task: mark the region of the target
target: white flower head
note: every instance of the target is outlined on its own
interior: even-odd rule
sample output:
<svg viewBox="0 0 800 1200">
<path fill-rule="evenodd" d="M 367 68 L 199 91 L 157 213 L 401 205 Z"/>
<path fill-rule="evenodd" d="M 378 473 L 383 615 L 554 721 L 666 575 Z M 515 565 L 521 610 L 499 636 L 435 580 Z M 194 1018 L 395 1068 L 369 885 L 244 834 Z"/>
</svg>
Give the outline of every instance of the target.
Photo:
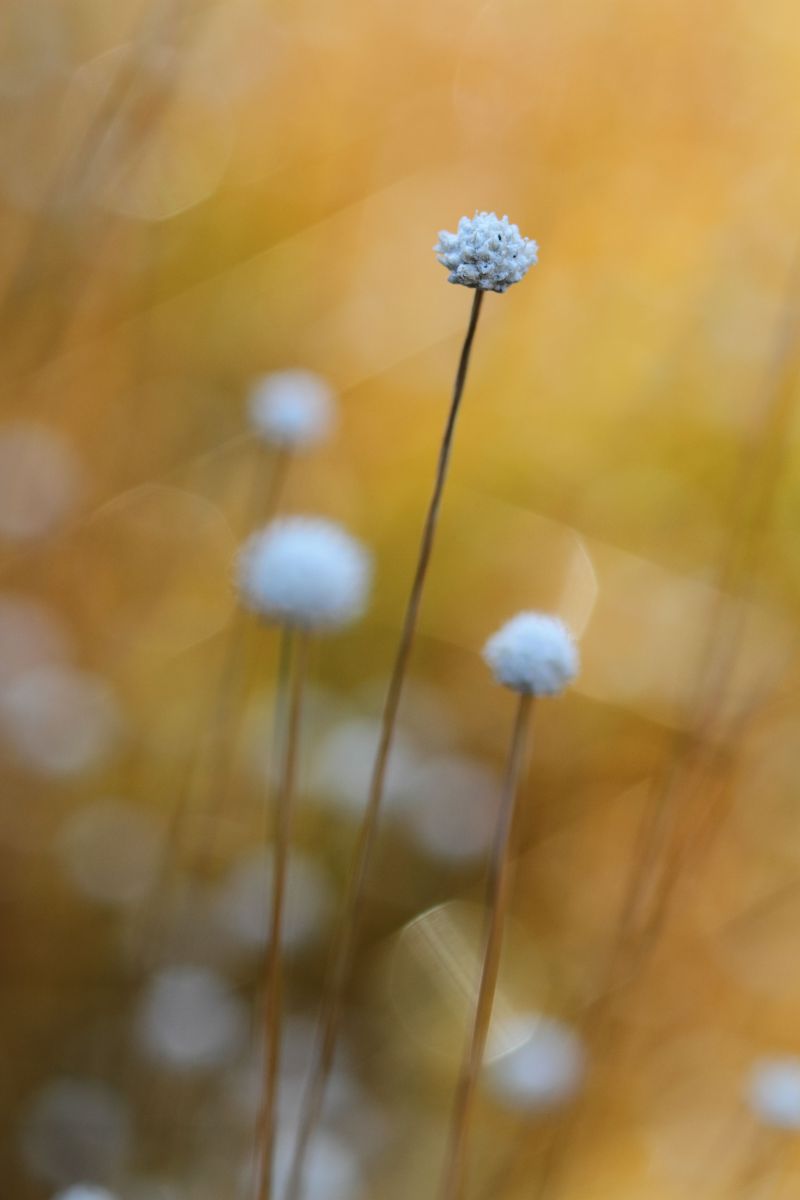
<svg viewBox="0 0 800 1200">
<path fill-rule="evenodd" d="M 498 218 L 494 212 L 476 212 L 473 218 L 461 217 L 456 234 L 441 230 L 438 243 L 434 248 L 440 262 L 450 271 L 449 282 L 487 291 L 504 292 L 513 284 L 519 282 L 538 258 L 538 247 L 536 242 L 521 235 L 518 226 L 510 223 L 508 217 Z"/>
<path fill-rule="evenodd" d="M 533 695 L 554 695 L 562 692 L 575 677 L 579 668 L 579 656 L 574 640 L 563 622 L 557 617 L 534 612 L 523 612 L 512 618 L 488 639 L 482 655 L 499 683 L 516 692 Z"/>
<path fill-rule="evenodd" d="M 277 447 L 296 450 L 310 446 L 324 439 L 333 425 L 335 416 L 333 392 L 327 382 L 314 372 L 302 369 L 286 369 L 265 375 L 254 383 L 249 396 L 248 405 L 251 424 L 260 438 Z"/>
<path fill-rule="evenodd" d="M 336 524 L 325 519 L 295 516 L 277 519 L 248 539 L 239 555 L 237 569 L 239 590 L 244 605 L 267 620 L 311 630 L 335 630 L 350 623 L 360 616 L 366 606 L 372 573 L 371 557 L 364 547 Z"/>
<path fill-rule="evenodd" d="M 747 1088 L 747 1098 L 751 1109 L 763 1124 L 782 1129 L 800 1129 L 800 1059 L 792 1057 L 759 1060 L 751 1070 Z"/>
</svg>

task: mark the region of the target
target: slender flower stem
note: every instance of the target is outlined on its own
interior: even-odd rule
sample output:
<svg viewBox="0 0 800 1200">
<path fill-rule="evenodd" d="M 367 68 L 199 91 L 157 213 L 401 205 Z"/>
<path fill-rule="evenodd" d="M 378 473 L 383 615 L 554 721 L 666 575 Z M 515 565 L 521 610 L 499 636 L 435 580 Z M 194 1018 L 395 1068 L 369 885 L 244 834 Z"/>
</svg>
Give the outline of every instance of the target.
<svg viewBox="0 0 800 1200">
<path fill-rule="evenodd" d="M 270 919 L 265 964 L 265 998 L 264 1009 L 265 1043 L 264 1092 L 258 1132 L 259 1171 L 256 1195 L 259 1200 L 271 1200 L 272 1192 L 273 1157 L 277 1111 L 277 1095 L 280 1058 L 282 968 L 282 929 L 291 833 L 303 690 L 308 654 L 308 634 L 302 633 L 297 638 L 295 658 L 288 685 L 287 722 L 275 812 L 274 854 Z M 283 636 L 287 641 L 294 636 L 287 629 Z"/>
<path fill-rule="evenodd" d="M 453 438 L 484 293 L 476 289 L 455 380 L 449 412 L 440 449 L 434 485 L 421 537 L 417 563 L 383 709 L 379 742 L 372 774 L 367 802 L 357 841 L 353 866 L 334 943 L 330 969 L 320 1019 L 320 1029 L 308 1090 L 304 1098 L 294 1155 L 285 1200 L 300 1200 L 303 1168 L 311 1137 L 319 1119 L 333 1059 L 345 992 L 352 967 L 388 764 L 407 667 L 412 648 L 452 450 Z"/>
<path fill-rule="evenodd" d="M 482 968 L 473 1023 L 456 1090 L 452 1111 L 449 1143 L 441 1192 L 442 1200 L 461 1200 L 465 1182 L 467 1157 L 475 1097 L 488 1036 L 498 976 L 505 918 L 513 883 L 513 867 L 510 849 L 517 790 L 523 763 L 532 697 L 525 694 L 520 697 L 508 758 L 499 816 L 492 851 L 487 889 L 487 921 Z"/>
<path fill-rule="evenodd" d="M 212 815 L 218 818 L 226 809 L 239 731 L 237 720 L 242 714 L 242 699 L 246 684 L 245 661 L 246 651 L 247 615 L 242 610 L 234 614 L 216 691 L 214 711 L 210 719 L 206 737 L 210 744 L 210 759 L 205 790 L 213 804 Z M 247 532 L 272 520 L 278 512 L 290 462 L 289 452 L 279 447 L 274 453 L 265 488 L 260 454 L 257 461 L 252 481 L 252 488 L 246 503 Z M 284 638 L 281 643 L 281 663 L 288 652 L 288 640 Z"/>
</svg>

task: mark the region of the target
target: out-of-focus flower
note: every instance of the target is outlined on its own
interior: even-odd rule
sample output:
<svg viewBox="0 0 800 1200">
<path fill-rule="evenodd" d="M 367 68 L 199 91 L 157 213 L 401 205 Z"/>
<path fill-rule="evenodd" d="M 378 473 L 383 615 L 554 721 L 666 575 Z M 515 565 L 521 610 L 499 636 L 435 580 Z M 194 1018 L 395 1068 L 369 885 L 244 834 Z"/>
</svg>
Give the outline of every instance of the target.
<svg viewBox="0 0 800 1200">
<path fill-rule="evenodd" d="M 163 969 L 152 978 L 144 995 L 138 1017 L 138 1035 L 141 1046 L 150 1058 L 166 1066 L 181 1070 L 200 1070 L 217 1066 L 230 1060 L 245 1040 L 247 1023 L 245 1009 L 222 978 L 206 968 L 189 966 L 177 966 Z"/>
<path fill-rule="evenodd" d="M 99 677 L 66 667 L 41 666 L 18 676 L 0 692 L 0 732 L 20 762 L 39 774 L 47 776 L 66 776 L 78 774 L 94 766 L 111 752 L 121 731 L 122 719 L 115 697 L 107 683 Z"/>
<path fill-rule="evenodd" d="M 473 218 L 461 217 L 456 234 L 441 230 L 438 243 L 434 248 L 440 262 L 450 271 L 449 282 L 486 291 L 505 292 L 510 286 L 523 278 L 531 266 L 537 262 L 538 247 L 536 242 L 521 235 L 517 225 L 509 223 L 508 217 L 498 218 L 494 212 L 476 212 Z"/>
<path fill-rule="evenodd" d="M 102 1084 L 81 1080 L 63 1078 L 52 1081 L 37 1094 L 25 1119 L 22 1132 L 22 1150 L 27 1164 L 34 1174 L 57 1186 L 64 1186 L 80 1179 L 107 1179 L 116 1174 L 125 1164 L 130 1147 L 130 1123 L 127 1109 L 118 1094 Z"/>
<path fill-rule="evenodd" d="M 65 870 L 77 889 L 94 899 L 110 905 L 125 906 L 136 903 L 146 895 L 157 872 L 162 841 L 160 829 L 145 813 L 119 801 L 109 800 L 82 806 L 67 819 L 58 836 L 57 851 Z"/>
<path fill-rule="evenodd" d="M 318 1132 L 313 1137 L 305 1160 L 302 1181 L 302 1194 L 305 1200 L 358 1200 L 362 1190 L 360 1173 L 355 1156 L 342 1140 L 326 1132 Z M 283 1192 L 288 1181 L 295 1138 L 293 1129 L 287 1134 L 279 1133 L 275 1157 L 275 1189 L 278 1194 Z"/>
<path fill-rule="evenodd" d="M 747 1096 L 751 1109 L 761 1122 L 767 1125 L 783 1129 L 800 1129 L 800 1058 L 786 1057 L 760 1060 L 751 1070 L 747 1088 Z"/>
<path fill-rule="evenodd" d="M 571 1099 L 579 1089 L 585 1073 L 585 1052 L 578 1034 L 562 1021 L 532 1013 L 515 1018 L 509 1031 L 517 1044 L 514 1049 L 493 1061 L 486 1069 L 486 1083 L 501 1105 L 518 1110 L 538 1110 L 556 1107 Z"/>
<path fill-rule="evenodd" d="M 411 802 L 406 806 L 406 816 L 411 833 L 418 845 L 431 857 L 456 864 L 468 862 L 484 853 L 491 840 L 496 820 L 499 785 L 495 773 L 484 764 L 467 758 L 453 755 L 436 758 L 423 764 L 417 774 Z"/>
<path fill-rule="evenodd" d="M 487 641 L 482 654 L 499 684 L 520 693 L 532 695 L 554 695 L 564 690 L 575 677 L 579 668 L 579 659 L 575 643 L 566 627 L 560 619 L 549 615 L 524 611 L 511 619 Z"/>
<path fill-rule="evenodd" d="M 380 722 L 370 719 L 353 717 L 339 723 L 322 739 L 314 756 L 311 777 L 311 788 L 315 796 L 352 815 L 361 816 L 380 733 Z M 417 759 L 415 748 L 409 739 L 400 732 L 395 738 L 387 774 L 385 801 L 389 807 L 401 808 L 412 793 Z"/>
<path fill-rule="evenodd" d="M 259 950 L 265 943 L 270 909 L 273 862 L 271 853 L 258 851 L 236 864 L 221 886 L 215 908 L 217 919 L 231 939 L 244 949 Z M 302 950 L 320 935 L 330 916 L 333 905 L 333 893 L 329 879 L 315 859 L 296 852 L 288 864 L 282 928 L 282 945 L 286 952 Z"/>
<path fill-rule="evenodd" d="M 91 1184 L 85 1184 L 81 1183 L 70 1187 L 58 1193 L 54 1200 L 116 1200 L 115 1195 L 106 1188 Z"/>
<path fill-rule="evenodd" d="M 73 513 L 83 489 L 82 473 L 73 449 L 58 432 L 43 425 L 15 422 L 0 428 L 0 535 L 16 541 L 23 541 L 48 534 Z"/>
<path fill-rule="evenodd" d="M 249 395 L 248 405 L 251 424 L 261 439 L 277 447 L 295 450 L 306 448 L 324 439 L 331 429 L 334 419 L 334 400 L 332 390 L 322 377 L 310 371 L 301 369 L 287 369 L 269 374 L 256 381 Z"/>
<path fill-rule="evenodd" d="M 3 593 L 0 597 L 0 687 L 27 670 L 49 664 L 64 664 L 72 657 L 72 647 L 70 637 L 55 613 L 37 600 L 26 596 Z"/>
<path fill-rule="evenodd" d="M 316 1022 L 309 1017 L 288 1016 L 283 1025 L 280 1068 L 281 1076 L 279 1092 L 279 1123 L 288 1133 L 296 1129 L 307 1085 L 317 1030 Z M 225 1080 L 225 1102 L 233 1115 L 251 1129 L 263 1099 L 264 1067 L 264 1047 L 262 1043 Z M 326 1092 L 324 1114 L 326 1121 L 340 1117 L 362 1099 L 362 1092 L 348 1065 L 348 1053 L 340 1042 L 329 1086 Z"/>
<path fill-rule="evenodd" d="M 352 622 L 362 613 L 366 604 L 372 574 L 371 559 L 364 547 L 335 523 L 320 518 L 288 517 L 277 519 L 248 539 L 239 554 L 237 572 L 240 595 L 244 605 L 267 620 L 313 631 L 335 630 Z"/>
</svg>

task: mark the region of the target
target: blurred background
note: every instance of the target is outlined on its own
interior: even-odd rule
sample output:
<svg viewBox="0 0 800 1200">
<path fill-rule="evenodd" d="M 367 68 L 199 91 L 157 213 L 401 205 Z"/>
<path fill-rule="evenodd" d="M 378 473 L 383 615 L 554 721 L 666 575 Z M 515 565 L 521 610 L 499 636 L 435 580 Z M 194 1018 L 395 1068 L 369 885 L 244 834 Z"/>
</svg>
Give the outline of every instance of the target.
<svg viewBox="0 0 800 1200">
<path fill-rule="evenodd" d="M 538 709 L 520 810 L 517 883 L 473 1148 L 470 1197 L 612 1200 L 796 1196 L 800 1172 L 799 1125 L 800 1082 L 783 1089 L 780 1122 L 746 1096 L 754 1063 L 800 1053 L 800 857 L 798 656 L 800 451 L 797 419 L 800 169 L 800 24 L 790 0 L 474 2 L 360 0 L 5 0 L 0 18 L 0 597 L 2 1192 L 12 1200 L 48 1200 L 72 1183 L 102 1183 L 124 1200 L 250 1198 L 258 1088 L 276 636 L 237 615 L 230 564 L 275 486 L 277 462 L 248 426 L 246 399 L 255 377 L 291 366 L 320 372 L 338 395 L 339 424 L 328 443 L 288 464 L 281 507 L 338 518 L 375 549 L 376 597 L 364 622 L 313 650 L 287 926 L 286 1040 L 279 1163 L 297 1110 L 333 919 L 349 866 L 382 703 L 471 293 L 449 284 L 430 247 L 476 207 L 506 213 L 541 244 L 540 263 L 519 286 L 485 301 L 409 686 L 341 1050 L 307 1186 L 308 1200 L 434 1198 L 475 969 L 485 864 L 514 706 L 479 660 L 484 638 L 520 607 L 558 611 L 580 638 L 584 670 L 570 695 Z"/>
</svg>

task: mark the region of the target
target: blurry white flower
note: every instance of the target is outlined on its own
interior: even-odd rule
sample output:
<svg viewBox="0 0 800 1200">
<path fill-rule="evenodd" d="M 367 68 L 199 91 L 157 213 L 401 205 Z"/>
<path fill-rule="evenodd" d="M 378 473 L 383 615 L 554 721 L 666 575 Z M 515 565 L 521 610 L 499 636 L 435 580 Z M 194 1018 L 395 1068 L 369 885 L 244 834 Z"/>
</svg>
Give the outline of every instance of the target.
<svg viewBox="0 0 800 1200">
<path fill-rule="evenodd" d="M 314 755 L 310 785 L 314 795 L 327 801 L 344 811 L 360 817 L 363 811 L 364 796 L 367 792 L 380 733 L 380 721 L 364 718 L 351 718 L 338 724 L 324 737 Z M 414 782 L 413 776 L 417 761 L 416 751 L 407 737 L 399 732 L 395 737 L 388 766 L 384 800 L 388 807 L 401 807 L 411 792 Z"/>
<path fill-rule="evenodd" d="M 142 1047 L 152 1059 L 177 1069 L 191 1070 L 215 1067 L 231 1059 L 245 1039 L 247 1022 L 244 1006 L 221 977 L 206 968 L 187 966 L 176 966 L 161 970 L 150 981 L 142 1000 L 138 1018 L 138 1037 Z"/>
<path fill-rule="evenodd" d="M 256 381 L 250 393 L 248 404 L 251 423 L 257 434 L 269 443 L 282 448 L 299 449 L 318 443 L 329 433 L 334 419 L 334 403 L 332 390 L 322 377 L 310 371 L 301 369 L 290 369 L 271 373 Z"/>
<path fill-rule="evenodd" d="M 361 615 L 366 604 L 372 571 L 370 556 L 362 545 L 335 523 L 320 518 L 288 517 L 277 519 L 248 539 L 239 554 L 237 565 L 238 584 L 243 604 L 266 619 L 310 630 L 332 630 L 345 626 Z"/>
<path fill-rule="evenodd" d="M 289 1015 L 282 1026 L 279 1101 L 279 1123 L 288 1131 L 296 1130 L 312 1064 L 317 1032 L 316 1022 L 306 1016 Z M 233 1114 L 251 1128 L 263 1100 L 264 1064 L 263 1042 L 237 1069 L 226 1077 L 225 1098 Z M 336 1059 L 325 1096 L 323 1116 L 327 1120 L 340 1116 L 361 1100 L 362 1094 L 356 1079 L 346 1065 L 347 1052 L 341 1042 L 337 1048 Z"/>
<path fill-rule="evenodd" d="M 473 218 L 461 217 L 456 234 L 440 231 L 438 244 L 434 248 L 440 262 L 450 270 L 449 282 L 483 290 L 503 293 L 513 284 L 520 281 L 537 260 L 538 248 L 536 242 L 521 235 L 517 226 L 509 223 L 508 217 L 498 218 L 494 212 L 476 212 Z"/>
<path fill-rule="evenodd" d="M 115 1195 L 105 1188 L 96 1185 L 88 1184 L 78 1184 L 58 1193 L 54 1200 L 116 1200 Z"/>
<path fill-rule="evenodd" d="M 558 1020 L 531 1013 L 514 1019 L 509 1030 L 517 1044 L 513 1050 L 497 1058 L 486 1067 L 486 1084 L 500 1103 L 517 1110 L 538 1110 L 557 1107 L 573 1097 L 581 1085 L 585 1071 L 585 1051 L 576 1031 Z"/>
<path fill-rule="evenodd" d="M 117 702 L 107 683 L 101 678 L 66 667 L 41 666 L 19 675 L 0 691 L 0 732 L 23 764 L 42 775 L 61 776 L 77 774 L 92 767 L 111 752 L 121 731 L 122 721 Z"/>
<path fill-rule="evenodd" d="M 71 658 L 72 646 L 70 636 L 55 613 L 40 602 L 29 597 L 3 593 L 0 597 L 0 686 L 27 670 L 44 665 L 54 663 L 63 664 Z"/>
<path fill-rule="evenodd" d="M 312 1137 L 304 1166 L 302 1188 L 303 1200 L 357 1200 L 363 1190 L 358 1163 L 354 1155 L 344 1141 L 326 1132 L 318 1132 Z M 282 1195 L 288 1182 L 295 1141 L 295 1129 L 283 1134 L 279 1133 L 275 1156 L 275 1192 Z"/>
<path fill-rule="evenodd" d="M 130 1147 L 130 1123 L 127 1110 L 117 1093 L 99 1083 L 63 1078 L 49 1083 L 37 1094 L 24 1121 L 22 1133 L 22 1152 L 31 1172 L 57 1186 L 63 1186 L 76 1180 L 110 1178 L 124 1167 Z"/>
<path fill-rule="evenodd" d="M 783 1129 L 800 1129 L 800 1059 L 792 1057 L 765 1059 L 755 1064 L 750 1074 L 747 1090 L 748 1101 L 753 1112 L 764 1124 Z"/>
<path fill-rule="evenodd" d="M 65 870 L 77 889 L 94 899 L 108 904 L 124 906 L 135 903 L 144 897 L 154 880 L 158 868 L 162 839 L 160 830 L 146 813 L 119 801 L 108 800 L 83 806 L 68 817 L 58 836 L 57 849 Z"/>
<path fill-rule="evenodd" d="M 231 939 L 243 948 L 255 950 L 262 948 L 265 942 L 271 903 L 273 860 L 269 852 L 257 851 L 236 864 L 220 887 L 216 905 L 216 917 Z M 282 945 L 287 952 L 301 950 L 321 934 L 330 916 L 333 905 L 333 892 L 328 876 L 314 859 L 299 853 L 294 853 L 288 865 L 284 903 L 282 931 Z"/>
<path fill-rule="evenodd" d="M 72 514 L 83 489 L 81 470 L 73 450 L 60 434 L 46 426 L 30 423 L 17 422 L 0 427 L 0 534 L 14 540 L 21 541 L 45 535 Z"/>
<path fill-rule="evenodd" d="M 468 862 L 484 853 L 491 841 L 496 821 L 497 802 L 500 789 L 496 773 L 483 763 L 453 755 L 436 758 L 424 764 L 417 774 L 413 791 L 414 798 L 407 807 L 406 813 L 411 833 L 422 849 L 435 858 L 456 863 Z"/>
<path fill-rule="evenodd" d="M 579 659 L 576 645 L 565 625 L 556 617 L 533 612 L 522 612 L 509 621 L 486 642 L 482 655 L 499 683 L 517 692 L 535 695 L 554 695 L 562 691 L 575 677 L 579 668 Z"/>
</svg>

